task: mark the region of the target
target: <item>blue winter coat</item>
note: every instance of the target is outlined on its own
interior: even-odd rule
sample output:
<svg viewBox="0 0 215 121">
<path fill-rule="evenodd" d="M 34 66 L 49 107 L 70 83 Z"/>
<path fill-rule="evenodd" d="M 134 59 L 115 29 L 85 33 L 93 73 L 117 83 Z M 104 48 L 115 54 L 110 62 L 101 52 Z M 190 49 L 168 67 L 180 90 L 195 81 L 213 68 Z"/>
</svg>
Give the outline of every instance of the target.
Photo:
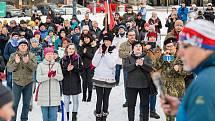
<svg viewBox="0 0 215 121">
<path fill-rule="evenodd" d="M 179 19 L 186 22 L 188 17 L 188 8 L 186 7 L 182 8 L 181 6 L 178 10 L 178 13 Z"/>
<path fill-rule="evenodd" d="M 215 94 L 214 96 L 215 88 L 215 75 L 214 77 L 215 69 L 215 53 L 210 56 L 196 68 L 193 72 L 197 74 L 197 78 L 193 81 L 192 82 L 187 91 L 184 97 L 178 112 L 177 117 L 177 121 L 215 121 L 215 114 L 214 116 L 215 108 Z"/>
<path fill-rule="evenodd" d="M 16 52 L 16 51 L 18 47 L 16 46 L 12 46 L 12 45 L 9 39 L 9 42 L 6 44 L 3 55 L 6 61 L 7 60 L 8 61 L 11 54 L 15 52 Z"/>
</svg>

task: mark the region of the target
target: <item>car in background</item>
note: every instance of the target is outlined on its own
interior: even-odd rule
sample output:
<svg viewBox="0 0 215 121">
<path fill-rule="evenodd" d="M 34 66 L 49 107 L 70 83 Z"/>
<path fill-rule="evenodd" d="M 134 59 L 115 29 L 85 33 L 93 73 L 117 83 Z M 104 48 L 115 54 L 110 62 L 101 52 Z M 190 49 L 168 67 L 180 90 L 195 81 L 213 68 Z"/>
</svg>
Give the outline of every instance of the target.
<svg viewBox="0 0 215 121">
<path fill-rule="evenodd" d="M 59 8 L 56 4 L 48 3 L 49 4 L 45 3 L 39 3 L 41 4 L 37 4 L 36 7 L 39 8 L 37 9 L 41 11 L 43 15 L 48 15 L 48 13 L 49 7 L 56 15 L 56 13 L 60 14 L 64 14 L 65 13 L 63 9 Z"/>
<path fill-rule="evenodd" d="M 85 7 L 78 4 L 77 3 L 76 14 L 78 15 L 85 14 L 91 11 L 90 10 L 90 9 Z M 61 9 L 65 10 L 64 11 L 64 14 L 68 15 L 69 14 L 73 14 L 73 5 L 62 5 Z"/>
<path fill-rule="evenodd" d="M 23 11 L 25 16 L 31 16 L 35 13 L 40 16 L 42 15 L 42 14 L 41 10 L 37 10 L 39 9 L 35 6 L 23 5 L 22 8 Z"/>
<path fill-rule="evenodd" d="M 21 9 L 18 9 L 16 8 L 12 5 L 6 5 L 6 18 L 9 18 L 17 16 L 19 17 L 23 16 L 23 13 Z"/>
<path fill-rule="evenodd" d="M 104 13 L 105 11 L 104 4 L 97 2 L 96 5 L 96 13 Z M 92 13 L 93 11 L 93 3 L 91 3 L 87 5 L 87 9 L 88 7 Z"/>
</svg>

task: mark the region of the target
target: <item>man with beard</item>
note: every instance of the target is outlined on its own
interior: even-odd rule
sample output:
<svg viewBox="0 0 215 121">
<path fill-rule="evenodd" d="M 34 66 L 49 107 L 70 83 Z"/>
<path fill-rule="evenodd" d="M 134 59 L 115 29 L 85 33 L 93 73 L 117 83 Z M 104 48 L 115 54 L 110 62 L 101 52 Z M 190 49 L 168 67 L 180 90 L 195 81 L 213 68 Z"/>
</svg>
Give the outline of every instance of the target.
<svg viewBox="0 0 215 121">
<path fill-rule="evenodd" d="M 177 98 L 167 95 L 166 94 L 165 99 L 160 100 L 165 113 L 169 115 L 176 115 L 178 121 L 215 121 L 215 116 L 214 114 L 215 110 L 214 103 L 215 98 L 214 94 L 215 88 L 215 76 L 213 76 L 215 71 L 215 38 L 214 34 L 215 26 L 214 24 L 208 21 L 202 20 L 195 20 L 195 21 L 188 23 L 185 27 L 180 35 L 180 42 L 179 47 L 178 54 L 181 58 L 184 64 L 183 68 L 187 71 L 191 71 L 197 74 L 197 78 L 192 82 L 190 86 L 186 92 L 181 103 Z"/>
<path fill-rule="evenodd" d="M 20 27 L 18 31 L 21 33 L 19 34 L 23 36 L 28 40 L 30 40 L 33 36 L 33 32 L 29 29 L 27 27 L 27 22 L 25 20 L 21 20 L 20 23 Z"/>
<path fill-rule="evenodd" d="M 183 64 L 179 57 L 177 55 L 177 42 L 176 38 L 168 38 L 168 39 L 164 41 L 164 53 L 163 53 L 161 58 L 157 62 L 154 67 L 157 68 L 155 69 L 161 72 L 162 81 L 163 79 L 164 83 L 164 89 L 167 94 L 178 98 L 181 99 L 184 93 L 185 86 L 184 82 L 184 78 L 186 74 L 183 70 Z M 166 121 L 175 121 L 175 117 L 173 116 L 166 115 Z"/>
<path fill-rule="evenodd" d="M 134 21 L 136 17 L 136 13 L 133 12 L 133 9 L 131 5 L 129 5 L 125 8 L 127 8 L 127 13 L 126 13 L 123 15 L 124 23 L 126 23 L 126 21 Z"/>
<path fill-rule="evenodd" d="M 170 32 L 168 33 L 165 39 L 166 40 L 169 38 L 175 38 L 178 42 L 179 37 L 179 33 L 183 30 L 183 25 L 184 27 L 183 23 L 184 22 L 180 20 L 176 20 L 174 25 L 174 29 Z"/>
</svg>

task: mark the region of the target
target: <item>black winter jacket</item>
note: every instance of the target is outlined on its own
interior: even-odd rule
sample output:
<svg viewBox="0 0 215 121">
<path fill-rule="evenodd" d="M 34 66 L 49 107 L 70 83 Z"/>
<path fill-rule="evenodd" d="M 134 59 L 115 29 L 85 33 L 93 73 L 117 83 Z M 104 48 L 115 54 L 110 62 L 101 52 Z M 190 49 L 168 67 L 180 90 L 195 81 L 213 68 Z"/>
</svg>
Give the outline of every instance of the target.
<svg viewBox="0 0 215 121">
<path fill-rule="evenodd" d="M 64 56 L 61 61 L 60 63 L 61 63 L 62 70 L 64 78 L 62 82 L 62 87 L 64 96 L 65 95 L 76 95 L 81 93 L 81 80 L 79 75 L 82 69 L 82 62 L 80 56 L 76 54 L 74 54 L 70 56 Z M 67 68 L 70 63 L 74 66 L 73 70 L 69 71 L 68 72 Z"/>
<path fill-rule="evenodd" d="M 127 80 L 126 87 L 133 88 L 146 88 L 150 87 L 151 83 L 150 81 L 151 81 L 150 73 L 153 69 L 152 68 L 152 62 L 150 58 L 145 54 L 142 54 L 142 55 L 138 57 L 133 54 L 132 55 L 123 60 L 123 65 L 124 69 L 128 72 L 128 76 Z M 144 59 L 144 64 L 141 66 L 136 66 L 136 60 L 138 59 Z"/>
</svg>

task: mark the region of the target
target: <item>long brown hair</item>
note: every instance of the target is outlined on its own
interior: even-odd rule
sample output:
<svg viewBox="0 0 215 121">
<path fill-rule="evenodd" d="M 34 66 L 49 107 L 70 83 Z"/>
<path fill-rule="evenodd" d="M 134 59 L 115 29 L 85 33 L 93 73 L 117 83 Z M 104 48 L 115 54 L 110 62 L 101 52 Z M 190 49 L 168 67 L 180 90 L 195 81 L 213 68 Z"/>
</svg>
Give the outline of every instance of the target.
<svg viewBox="0 0 215 121">
<path fill-rule="evenodd" d="M 67 50 L 70 45 L 73 45 L 75 49 L 75 53 L 77 53 L 77 50 L 74 43 L 69 43 L 66 47 L 64 52 L 64 56 L 65 54 L 67 56 L 68 55 L 68 51 Z"/>
</svg>

